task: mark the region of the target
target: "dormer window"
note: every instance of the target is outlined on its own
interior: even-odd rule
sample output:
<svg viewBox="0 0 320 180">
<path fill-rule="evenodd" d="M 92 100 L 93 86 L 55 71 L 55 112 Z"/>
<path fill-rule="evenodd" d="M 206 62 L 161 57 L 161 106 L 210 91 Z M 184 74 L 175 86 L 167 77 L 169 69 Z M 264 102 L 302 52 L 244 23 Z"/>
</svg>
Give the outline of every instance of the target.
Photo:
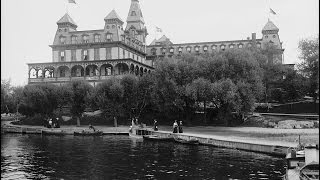
<svg viewBox="0 0 320 180">
<path fill-rule="evenodd" d="M 65 61 L 65 53 L 66 52 L 62 51 L 60 53 L 60 60 L 61 62 Z"/>
<path fill-rule="evenodd" d="M 225 50 L 225 45 L 221 45 L 220 48 L 221 50 Z"/>
<path fill-rule="evenodd" d="M 65 44 L 65 42 L 66 38 L 63 36 L 60 37 L 60 42 L 61 44 Z"/>
<path fill-rule="evenodd" d="M 180 55 L 181 54 L 183 49 L 181 48 L 183 47 L 179 47 L 178 49 Z"/>
<path fill-rule="evenodd" d="M 152 55 L 156 55 L 156 49 L 155 48 L 151 50 Z"/>
<path fill-rule="evenodd" d="M 170 48 L 169 52 L 170 50 L 170 53 L 174 53 L 174 48 Z"/>
<path fill-rule="evenodd" d="M 100 37 L 102 37 L 98 34 L 97 33 L 94 37 L 95 42 L 100 42 Z"/>
<path fill-rule="evenodd" d="M 216 50 L 216 45 L 213 45 L 212 48 L 212 50 Z"/>
<path fill-rule="evenodd" d="M 111 41 L 112 39 L 112 34 L 110 33 L 109 32 L 106 36 L 107 41 Z"/>
<path fill-rule="evenodd" d="M 234 45 L 232 44 L 228 46 L 230 47 L 228 48 L 233 49 L 234 47 Z"/>
<path fill-rule="evenodd" d="M 83 43 L 88 43 L 89 42 L 89 38 L 88 35 L 84 35 L 83 38 Z"/>
<path fill-rule="evenodd" d="M 191 51 L 191 47 L 187 47 L 187 50 L 190 54 Z"/>
<path fill-rule="evenodd" d="M 85 61 L 89 59 L 88 56 L 88 50 L 83 50 L 83 60 Z"/>
<path fill-rule="evenodd" d="M 197 52 L 199 52 L 199 47 L 197 45 L 195 48 L 196 53 Z"/>
<path fill-rule="evenodd" d="M 136 12 L 134 11 L 132 11 L 131 14 L 131 16 L 136 16 Z"/>
<path fill-rule="evenodd" d="M 204 46 L 203 49 L 204 52 L 207 52 L 208 51 L 208 47 L 206 46 Z"/>
<path fill-rule="evenodd" d="M 164 48 L 162 48 L 162 54 L 165 55 L 166 51 L 166 49 Z"/>
<path fill-rule="evenodd" d="M 72 36 L 71 40 L 72 38 L 72 44 L 76 44 L 77 42 L 77 36 Z"/>
<path fill-rule="evenodd" d="M 244 45 L 240 44 L 238 46 L 239 49 L 243 48 L 243 46 Z"/>
<path fill-rule="evenodd" d="M 130 33 L 131 31 L 131 36 L 134 37 L 135 37 L 135 31 L 136 30 L 132 29 L 131 29 Z"/>
</svg>

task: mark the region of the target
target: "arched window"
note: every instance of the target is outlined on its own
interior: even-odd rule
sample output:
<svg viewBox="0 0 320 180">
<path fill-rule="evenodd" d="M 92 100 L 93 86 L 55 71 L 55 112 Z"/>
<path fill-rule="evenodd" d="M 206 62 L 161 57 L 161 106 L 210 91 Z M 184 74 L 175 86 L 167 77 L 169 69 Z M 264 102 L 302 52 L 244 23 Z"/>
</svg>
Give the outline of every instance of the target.
<svg viewBox="0 0 320 180">
<path fill-rule="evenodd" d="M 225 50 L 225 45 L 222 45 L 220 46 L 221 50 Z"/>
<path fill-rule="evenodd" d="M 182 52 L 183 48 L 181 47 L 178 48 L 179 54 L 183 53 Z"/>
<path fill-rule="evenodd" d="M 164 48 L 162 48 L 162 54 L 165 55 L 166 51 L 166 49 Z"/>
<path fill-rule="evenodd" d="M 239 44 L 238 47 L 239 49 L 243 48 L 243 44 Z"/>
<path fill-rule="evenodd" d="M 174 53 L 174 48 L 170 48 L 169 52 L 170 50 L 170 53 Z"/>
<path fill-rule="evenodd" d="M 112 36 L 114 36 L 110 33 L 107 33 L 106 37 L 107 41 L 111 41 L 112 40 Z"/>
<path fill-rule="evenodd" d="M 191 51 L 191 47 L 187 47 L 187 50 L 190 54 Z"/>
<path fill-rule="evenodd" d="M 77 36 L 72 36 L 71 40 L 72 38 L 72 44 L 76 44 L 77 42 Z"/>
<path fill-rule="evenodd" d="M 199 52 L 199 46 L 196 46 L 195 49 L 196 52 Z"/>
<path fill-rule="evenodd" d="M 100 42 L 100 37 L 102 37 L 98 34 L 97 34 L 94 36 L 95 42 Z"/>
<path fill-rule="evenodd" d="M 234 47 L 234 45 L 232 44 L 228 46 L 230 47 L 228 48 L 233 49 Z"/>
<path fill-rule="evenodd" d="M 212 50 L 216 50 L 216 45 L 213 45 L 212 48 Z"/>
<path fill-rule="evenodd" d="M 65 44 L 65 42 L 66 38 L 63 36 L 60 37 L 60 42 L 61 44 Z"/>
<path fill-rule="evenodd" d="M 204 52 L 207 52 L 208 48 L 208 46 L 204 46 L 203 49 Z"/>
<path fill-rule="evenodd" d="M 89 38 L 88 35 L 84 35 L 83 37 L 83 41 L 84 43 L 88 43 L 89 42 Z"/>
<path fill-rule="evenodd" d="M 131 14 L 131 16 L 136 16 L 136 12 L 134 11 L 132 11 Z"/>
</svg>

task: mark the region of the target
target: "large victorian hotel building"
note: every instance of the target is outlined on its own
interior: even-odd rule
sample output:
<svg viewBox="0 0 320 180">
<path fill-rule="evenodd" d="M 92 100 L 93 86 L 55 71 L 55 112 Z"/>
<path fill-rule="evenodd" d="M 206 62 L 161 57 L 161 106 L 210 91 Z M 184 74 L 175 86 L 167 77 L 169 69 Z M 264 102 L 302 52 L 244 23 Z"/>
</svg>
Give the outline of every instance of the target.
<svg viewBox="0 0 320 180">
<path fill-rule="evenodd" d="M 195 54 L 210 53 L 231 48 L 245 48 L 253 46 L 260 48 L 264 48 L 266 44 L 270 43 L 276 46 L 280 53 L 272 59 L 276 63 L 283 63 L 283 49 L 278 35 L 279 29 L 269 20 L 262 30 L 262 39 L 257 39 L 255 33 L 252 33 L 252 37 L 245 40 L 224 41 L 177 44 L 172 43 L 166 36 L 154 41 L 148 46 L 146 44 L 146 37 L 148 34 L 138 0 L 131 0 L 131 4 L 125 26 L 123 21 L 113 9 L 104 19 L 105 24 L 103 29 L 95 30 L 77 31 L 77 25 L 67 13 L 57 23 L 57 29 L 52 46 L 52 62 L 46 63 L 32 63 L 28 64 L 29 84 L 38 83 L 53 83 L 59 85 L 74 80 L 85 80 L 94 86 L 98 83 L 113 76 L 121 77 L 125 74 L 133 74 L 140 76 L 152 72 L 154 61 L 158 58 L 165 57 L 178 56 L 183 53 L 191 53 Z"/>
</svg>

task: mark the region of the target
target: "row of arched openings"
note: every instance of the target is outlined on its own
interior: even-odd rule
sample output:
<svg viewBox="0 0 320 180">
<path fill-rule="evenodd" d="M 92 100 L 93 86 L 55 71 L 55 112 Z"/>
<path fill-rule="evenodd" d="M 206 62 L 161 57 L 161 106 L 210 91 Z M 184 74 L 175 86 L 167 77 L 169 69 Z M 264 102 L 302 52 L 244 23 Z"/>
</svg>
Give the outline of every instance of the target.
<svg viewBox="0 0 320 180">
<path fill-rule="evenodd" d="M 102 65 L 99 70 L 97 65 L 87 65 L 85 69 L 82 65 L 77 65 L 73 66 L 70 70 L 70 68 L 66 66 L 61 66 L 56 69 L 56 71 L 54 67 L 47 67 L 43 69 L 36 69 L 34 68 L 30 69 L 29 74 L 29 78 L 44 78 L 65 77 L 81 77 L 88 76 L 86 77 L 103 76 L 119 75 L 128 74 L 133 74 L 142 76 L 142 75 L 147 73 L 151 74 L 151 71 L 146 68 L 131 64 L 129 68 L 128 65 L 124 63 L 120 63 L 113 67 L 111 64 L 106 64 Z"/>
</svg>

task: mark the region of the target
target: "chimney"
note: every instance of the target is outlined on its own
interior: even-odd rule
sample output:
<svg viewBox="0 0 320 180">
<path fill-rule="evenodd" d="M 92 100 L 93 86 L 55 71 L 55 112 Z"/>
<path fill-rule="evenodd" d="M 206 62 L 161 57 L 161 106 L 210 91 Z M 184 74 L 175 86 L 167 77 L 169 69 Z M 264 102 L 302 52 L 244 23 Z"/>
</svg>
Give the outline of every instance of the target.
<svg viewBox="0 0 320 180">
<path fill-rule="evenodd" d="M 255 41 L 256 41 L 256 33 L 252 33 L 252 40 Z"/>
</svg>

